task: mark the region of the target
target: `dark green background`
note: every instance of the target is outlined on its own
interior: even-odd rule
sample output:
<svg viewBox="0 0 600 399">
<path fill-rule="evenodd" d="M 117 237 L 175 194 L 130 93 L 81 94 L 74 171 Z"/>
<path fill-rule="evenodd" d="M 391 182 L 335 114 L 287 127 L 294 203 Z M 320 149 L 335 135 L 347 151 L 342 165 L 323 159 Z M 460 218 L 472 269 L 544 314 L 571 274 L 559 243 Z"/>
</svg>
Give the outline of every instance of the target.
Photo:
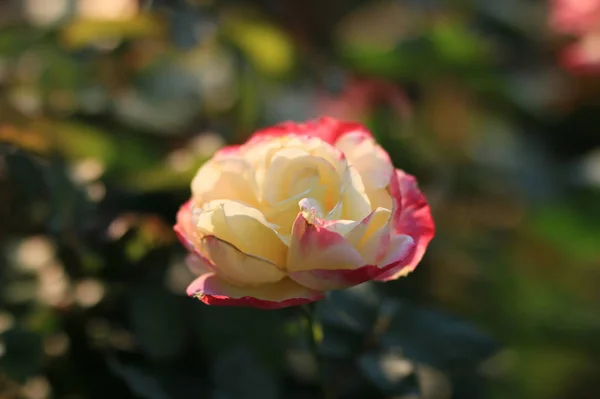
<svg viewBox="0 0 600 399">
<path fill-rule="evenodd" d="M 242 308 L 209 308 L 183 295 L 190 276 L 183 264 L 184 251 L 170 230 L 178 207 L 186 199 L 194 172 L 220 144 L 243 142 L 255 129 L 288 119 L 300 121 L 322 115 L 362 121 L 368 125 L 399 167 L 416 176 L 432 207 L 438 233 L 419 268 L 407 279 L 334 294 L 320 309 L 330 383 L 340 398 L 431 398 L 596 399 L 600 393 L 600 154 L 600 77 L 575 77 L 557 67 L 557 54 L 567 39 L 547 29 L 547 2 L 520 0 L 423 1 L 297 0 L 226 1 L 143 1 L 132 18 L 94 20 L 102 10 L 92 7 L 83 13 L 75 0 L 0 2 L 0 398 L 314 398 L 318 391 L 298 308 L 267 312 Z M 104 8 L 118 17 L 117 7 L 135 1 L 103 0 Z"/>
</svg>

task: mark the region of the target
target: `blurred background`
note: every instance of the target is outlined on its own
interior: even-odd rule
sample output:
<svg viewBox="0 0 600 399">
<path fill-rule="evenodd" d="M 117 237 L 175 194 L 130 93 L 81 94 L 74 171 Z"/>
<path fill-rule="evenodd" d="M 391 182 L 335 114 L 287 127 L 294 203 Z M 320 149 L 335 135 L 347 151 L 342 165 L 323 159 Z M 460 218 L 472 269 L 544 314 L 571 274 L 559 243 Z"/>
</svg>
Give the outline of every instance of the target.
<svg viewBox="0 0 600 399">
<path fill-rule="evenodd" d="M 333 294 L 320 308 L 329 377 L 338 398 L 519 399 L 597 399 L 600 389 L 600 0 L 469 0 L 172 0 L 5 0 L 0 3 L 0 398 L 61 398 L 259 398 L 318 398 L 317 378 L 297 309 L 274 311 L 208 307 L 184 296 L 191 275 L 183 264 L 184 251 L 171 230 L 176 210 L 189 194 L 189 184 L 197 168 L 222 145 L 243 142 L 255 129 L 286 120 L 304 120 L 325 115 L 367 123 L 398 166 L 417 176 L 431 204 L 438 232 L 421 265 L 408 279 Z"/>
</svg>

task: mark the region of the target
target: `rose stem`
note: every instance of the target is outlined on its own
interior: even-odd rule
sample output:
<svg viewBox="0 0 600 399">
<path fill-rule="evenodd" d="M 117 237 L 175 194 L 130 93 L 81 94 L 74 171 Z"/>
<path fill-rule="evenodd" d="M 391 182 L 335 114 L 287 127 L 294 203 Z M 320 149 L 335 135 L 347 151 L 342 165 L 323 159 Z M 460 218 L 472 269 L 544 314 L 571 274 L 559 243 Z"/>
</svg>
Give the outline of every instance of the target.
<svg viewBox="0 0 600 399">
<path fill-rule="evenodd" d="M 322 331 L 321 326 L 316 317 L 316 303 L 312 303 L 301 305 L 301 307 L 307 322 L 307 334 L 311 347 L 311 351 L 316 359 L 318 374 L 322 391 L 323 399 L 334 399 L 334 396 L 329 388 L 329 384 L 327 382 L 324 359 L 319 352 L 319 345 L 322 338 Z"/>
</svg>

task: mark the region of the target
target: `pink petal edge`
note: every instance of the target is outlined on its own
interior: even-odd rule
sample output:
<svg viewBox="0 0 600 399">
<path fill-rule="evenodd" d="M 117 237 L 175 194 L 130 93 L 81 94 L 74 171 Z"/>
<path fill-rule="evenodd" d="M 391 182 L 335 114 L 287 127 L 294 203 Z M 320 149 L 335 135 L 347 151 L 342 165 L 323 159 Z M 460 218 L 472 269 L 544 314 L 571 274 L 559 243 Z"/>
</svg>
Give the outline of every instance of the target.
<svg viewBox="0 0 600 399">
<path fill-rule="evenodd" d="M 203 294 L 205 295 L 192 295 L 207 305 L 220 306 L 237 306 L 252 307 L 265 310 L 274 310 L 311 303 L 323 299 L 324 295 L 310 299 L 306 298 L 293 298 L 279 302 L 266 301 L 251 297 L 233 298 L 225 296 Z"/>
<path fill-rule="evenodd" d="M 421 191 L 420 191 L 415 177 L 400 170 L 396 169 L 396 174 L 390 186 L 390 191 L 394 200 L 394 228 L 397 233 L 411 236 L 416 244 L 416 249 L 412 257 L 405 266 L 394 268 L 376 278 L 376 280 L 384 282 L 396 279 L 413 271 L 417 266 L 423 257 L 430 242 L 435 235 L 435 226 L 430 207 Z"/>
<path fill-rule="evenodd" d="M 307 297 L 293 297 L 277 301 L 261 299 L 251 296 L 243 296 L 236 298 L 217 292 L 219 286 L 222 281 L 213 273 L 208 273 L 199 277 L 190 284 L 187 290 L 187 294 L 191 297 L 195 298 L 208 305 L 219 306 L 239 306 L 252 307 L 267 310 L 274 310 L 314 302 L 324 298 L 324 293 L 306 289 Z"/>
<path fill-rule="evenodd" d="M 325 291 L 332 290 L 343 289 L 358 285 L 371 280 L 376 280 L 381 276 L 393 270 L 401 270 L 410 266 L 410 261 L 414 258 L 417 248 L 413 241 L 411 242 L 402 258 L 390 264 L 380 267 L 376 265 L 367 265 L 354 269 L 341 269 L 335 270 L 317 269 L 288 273 L 292 279 L 300 284 L 307 286 L 313 289 Z"/>
<path fill-rule="evenodd" d="M 176 223 L 173 228 L 179 240 L 189 252 L 191 252 L 206 263 L 211 265 L 211 262 L 203 255 L 197 249 L 190 237 L 190 235 L 194 234 L 193 230 L 193 226 L 191 218 L 191 214 L 192 200 L 189 200 L 180 207 L 176 217 Z"/>
<path fill-rule="evenodd" d="M 364 125 L 356 122 L 341 121 L 331 117 L 321 117 L 321 118 L 303 123 L 298 123 L 291 121 L 283 122 L 273 126 L 259 130 L 252 135 L 247 143 L 255 143 L 262 140 L 274 137 L 278 137 L 288 135 L 293 135 L 319 137 L 324 141 L 332 145 L 341 137 L 347 133 L 359 131 L 366 136 L 371 137 L 373 136 Z"/>
</svg>

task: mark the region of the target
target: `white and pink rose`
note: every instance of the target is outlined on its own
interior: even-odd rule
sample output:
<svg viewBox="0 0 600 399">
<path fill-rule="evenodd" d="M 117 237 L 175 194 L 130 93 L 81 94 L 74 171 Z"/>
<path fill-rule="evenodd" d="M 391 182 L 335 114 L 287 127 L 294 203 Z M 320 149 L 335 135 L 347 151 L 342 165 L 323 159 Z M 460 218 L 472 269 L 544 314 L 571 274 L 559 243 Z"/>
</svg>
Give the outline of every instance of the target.
<svg viewBox="0 0 600 399">
<path fill-rule="evenodd" d="M 388 281 L 407 275 L 417 266 L 434 234 L 434 225 L 428 204 L 418 187 L 414 177 L 393 166 L 388 155 L 363 125 L 327 118 L 302 124 L 287 122 L 256 132 L 244 145 L 225 147 L 200 168 L 191 185 L 192 197 L 179 211 L 175 231 L 189 251 L 188 264 L 197 277 L 188 288 L 188 294 L 210 305 L 234 305 L 273 309 L 302 304 L 322 299 L 325 291 L 346 288 L 371 280 Z"/>
</svg>

